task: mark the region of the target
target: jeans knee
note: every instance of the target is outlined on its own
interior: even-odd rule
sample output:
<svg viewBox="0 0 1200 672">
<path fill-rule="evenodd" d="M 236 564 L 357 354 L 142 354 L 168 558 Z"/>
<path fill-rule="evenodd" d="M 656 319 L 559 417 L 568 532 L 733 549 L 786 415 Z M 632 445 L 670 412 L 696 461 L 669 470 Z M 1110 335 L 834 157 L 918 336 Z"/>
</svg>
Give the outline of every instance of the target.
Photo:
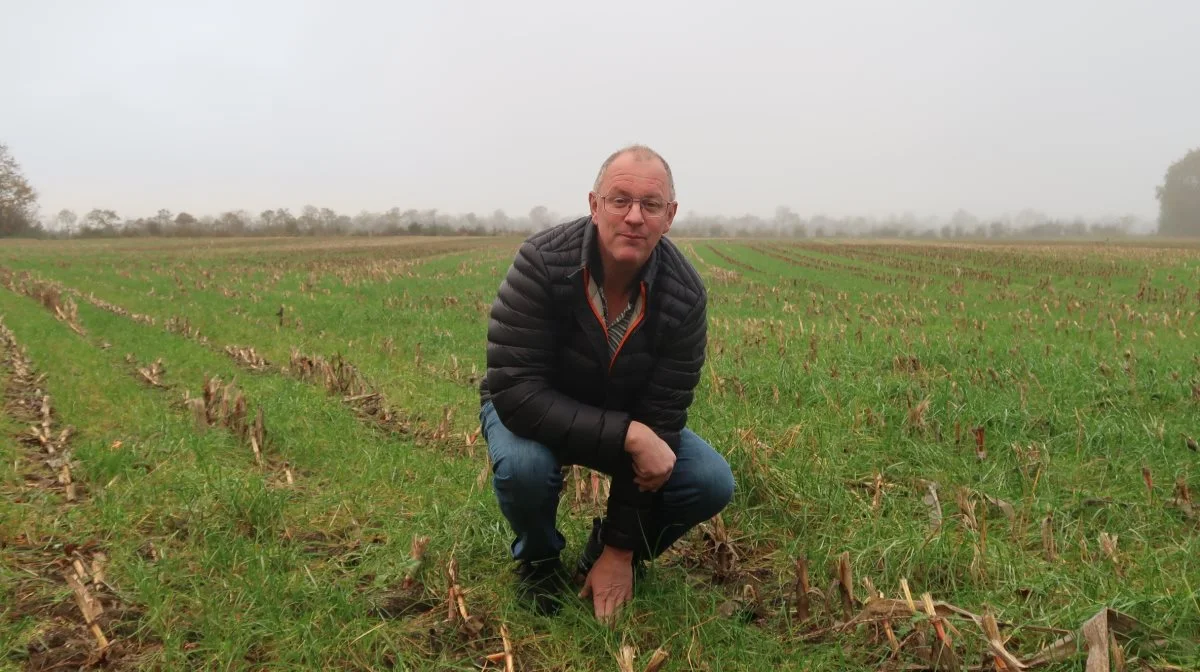
<svg viewBox="0 0 1200 672">
<path fill-rule="evenodd" d="M 722 511 L 732 500 L 735 490 L 735 482 L 730 465 L 723 459 L 714 460 L 709 464 L 703 479 L 703 491 L 702 500 L 711 512 L 709 517 L 714 516 Z"/>
<path fill-rule="evenodd" d="M 493 465 L 493 485 L 498 494 L 509 497 L 519 503 L 523 500 L 533 502 L 543 501 L 547 496 L 556 495 L 561 488 L 561 467 L 548 449 L 542 448 L 515 452 L 502 456 Z"/>
</svg>

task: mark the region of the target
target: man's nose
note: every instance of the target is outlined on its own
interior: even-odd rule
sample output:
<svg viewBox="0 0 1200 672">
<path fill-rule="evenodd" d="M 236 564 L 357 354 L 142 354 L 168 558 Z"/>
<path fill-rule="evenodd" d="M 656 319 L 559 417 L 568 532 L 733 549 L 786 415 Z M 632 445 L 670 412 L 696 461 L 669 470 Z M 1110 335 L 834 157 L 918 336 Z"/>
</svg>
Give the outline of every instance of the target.
<svg viewBox="0 0 1200 672">
<path fill-rule="evenodd" d="M 644 222 L 643 215 L 640 202 L 635 202 L 631 205 L 630 209 L 626 215 L 624 221 L 629 224 L 640 224 Z"/>
</svg>

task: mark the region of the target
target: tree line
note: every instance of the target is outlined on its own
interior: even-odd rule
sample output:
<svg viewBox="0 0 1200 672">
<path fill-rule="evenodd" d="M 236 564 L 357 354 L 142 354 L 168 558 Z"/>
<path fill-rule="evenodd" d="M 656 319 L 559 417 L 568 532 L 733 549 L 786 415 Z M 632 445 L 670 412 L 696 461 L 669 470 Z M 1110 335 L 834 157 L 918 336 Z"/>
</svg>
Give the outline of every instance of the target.
<svg viewBox="0 0 1200 672">
<path fill-rule="evenodd" d="M 446 213 L 435 209 L 390 209 L 384 212 L 361 212 L 353 216 L 309 204 L 295 214 L 288 208 L 267 209 L 256 214 L 243 210 L 201 216 L 161 209 L 151 217 L 123 218 L 112 209 L 92 209 L 81 216 L 67 208 L 48 218 L 38 218 L 37 194 L 4 144 L 0 144 L 0 237 L 106 238 L 155 236 L 176 237 L 295 236 L 469 236 L 528 235 L 576 215 L 560 216 L 544 206 L 533 207 L 527 214 L 513 217 L 498 209 L 487 215 Z M 960 208 L 947 219 L 898 215 L 879 218 L 814 216 L 805 218 L 786 206 L 779 206 L 771 219 L 749 214 L 741 216 L 711 216 L 691 212 L 678 216 L 672 228 L 673 236 L 818 238 L 845 237 L 950 239 L 961 238 L 1050 238 L 1128 235 L 1141 232 L 1138 219 L 1132 216 L 1087 220 L 1080 218 L 1061 220 L 1030 209 L 1003 218 L 982 219 Z M 1174 236 L 1200 236 L 1200 148 L 1169 166 L 1164 183 L 1155 190 L 1160 206 L 1157 233 Z"/>
<path fill-rule="evenodd" d="M 433 210 L 393 209 L 383 212 L 362 212 L 352 217 L 326 208 L 307 206 L 297 215 L 284 208 L 265 210 L 256 215 L 242 210 L 197 218 L 187 212 L 173 213 L 165 208 L 152 217 L 122 220 L 113 210 L 94 209 L 80 218 L 71 210 L 62 210 L 39 234 L 48 237 L 106 238 L 155 236 L 174 237 L 297 236 L 471 236 L 526 235 L 564 220 L 540 205 L 526 216 L 512 218 L 501 210 L 482 217 L 474 214 L 454 215 Z M 781 206 L 772 220 L 753 215 L 733 217 L 706 216 L 690 213 L 677 218 L 671 233 L 676 236 L 797 238 L 818 237 L 928 238 L 1042 238 L 1128 235 L 1136 230 L 1139 222 L 1132 216 L 1100 221 L 1058 220 L 1027 210 L 1017 216 L 986 222 L 960 210 L 945 225 L 930 219 L 919 220 L 912 217 L 864 218 L 802 217 Z"/>
</svg>

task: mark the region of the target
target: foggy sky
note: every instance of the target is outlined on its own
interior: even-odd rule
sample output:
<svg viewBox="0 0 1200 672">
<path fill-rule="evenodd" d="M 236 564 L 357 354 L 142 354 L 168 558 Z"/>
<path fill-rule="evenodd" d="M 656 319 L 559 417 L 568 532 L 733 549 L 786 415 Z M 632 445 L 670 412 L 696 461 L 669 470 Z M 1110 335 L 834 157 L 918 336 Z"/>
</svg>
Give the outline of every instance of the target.
<svg viewBox="0 0 1200 672">
<path fill-rule="evenodd" d="M 40 194 L 41 210 L 111 208 L 126 218 L 152 214 L 159 208 L 203 214 L 314 204 L 348 214 L 398 207 L 522 215 L 540 203 L 561 214 L 582 213 L 598 165 L 611 150 L 631 142 L 645 142 L 664 154 L 675 171 L 681 213 L 770 215 L 779 204 L 805 215 L 949 215 L 959 207 L 985 217 L 1032 207 L 1054 216 L 1157 215 L 1154 191 L 1169 164 L 1200 143 L 1200 1 L 959 1 L 747 3 L 685 2 L 239 2 L 0 0 L 0 133 Z"/>
</svg>

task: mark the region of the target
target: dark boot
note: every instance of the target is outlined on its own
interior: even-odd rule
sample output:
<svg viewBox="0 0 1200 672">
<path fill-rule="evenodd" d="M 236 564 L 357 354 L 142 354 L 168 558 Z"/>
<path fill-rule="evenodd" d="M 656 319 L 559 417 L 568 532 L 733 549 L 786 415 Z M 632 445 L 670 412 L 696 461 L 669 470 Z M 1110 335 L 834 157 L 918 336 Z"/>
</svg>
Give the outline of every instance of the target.
<svg viewBox="0 0 1200 672">
<path fill-rule="evenodd" d="M 542 616 L 555 616 L 560 610 L 563 603 L 563 596 L 568 588 L 568 581 L 564 567 L 558 557 L 552 559 L 534 562 L 521 561 L 516 570 L 518 578 L 517 593 L 522 602 Z"/>
<path fill-rule="evenodd" d="M 599 558 L 605 548 L 601 532 L 604 521 L 600 518 L 594 518 L 592 524 L 592 530 L 576 565 L 575 579 L 577 583 L 583 584 L 595 563 Z M 643 557 L 644 553 L 635 550 L 633 563 L 635 581 L 645 575 L 645 563 Z"/>
</svg>

